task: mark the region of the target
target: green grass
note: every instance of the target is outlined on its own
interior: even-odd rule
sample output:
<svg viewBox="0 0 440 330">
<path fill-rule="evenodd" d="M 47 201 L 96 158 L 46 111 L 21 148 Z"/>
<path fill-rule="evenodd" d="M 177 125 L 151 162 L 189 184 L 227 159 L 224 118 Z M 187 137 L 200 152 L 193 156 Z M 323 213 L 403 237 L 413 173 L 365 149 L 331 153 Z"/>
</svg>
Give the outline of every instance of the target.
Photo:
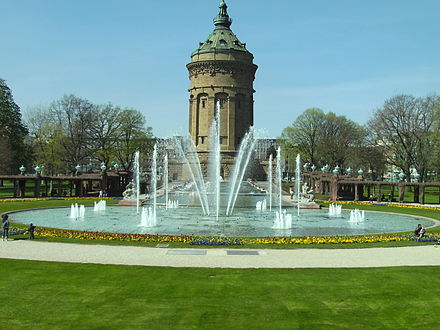
<svg viewBox="0 0 440 330">
<path fill-rule="evenodd" d="M 0 198 L 12 198 L 14 189 L 12 181 L 4 180 L 3 182 L 3 186 L 0 186 Z M 59 185 L 58 183 L 54 183 L 52 188 L 54 192 L 61 190 L 65 191 L 68 197 L 70 194 L 70 186 L 68 181 L 64 181 Z M 25 197 L 33 197 L 34 195 L 35 181 L 29 179 L 26 183 L 26 188 Z M 40 186 L 40 195 L 46 191 L 46 181 L 43 180 Z M 49 190 L 49 185 L 47 185 L 47 189 Z M 72 192 L 74 194 L 74 188 Z"/>
<path fill-rule="evenodd" d="M 178 329 L 213 328 L 240 329 L 345 328 L 349 329 L 406 328 L 437 328 L 440 322 L 439 267 L 407 267 L 356 269 L 212 269 L 145 267 L 41 262 L 0 259 L 0 298 L 2 302 L 2 312 L 1 329 L 89 329 L 93 328 L 106 329 Z"/>
</svg>

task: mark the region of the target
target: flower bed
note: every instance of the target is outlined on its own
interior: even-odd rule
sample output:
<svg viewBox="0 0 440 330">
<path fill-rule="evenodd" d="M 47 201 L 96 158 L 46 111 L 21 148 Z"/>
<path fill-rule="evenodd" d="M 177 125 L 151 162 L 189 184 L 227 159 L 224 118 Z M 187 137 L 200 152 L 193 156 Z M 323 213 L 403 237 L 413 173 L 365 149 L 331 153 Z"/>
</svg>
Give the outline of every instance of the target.
<svg viewBox="0 0 440 330">
<path fill-rule="evenodd" d="M 320 203 L 323 204 L 334 204 L 351 205 L 355 205 L 376 206 L 392 207 L 407 208 L 415 209 L 432 210 L 440 210 L 440 207 L 436 206 L 417 205 L 411 204 L 391 204 L 387 203 L 371 202 L 363 202 L 357 201 L 359 202 L 351 201 L 339 201 L 335 202 L 331 201 L 324 201 Z"/>
<path fill-rule="evenodd" d="M 118 197 L 47 197 L 43 198 L 10 198 L 0 199 L 0 203 L 15 202 L 30 202 L 40 201 L 61 200 L 103 200 L 120 199 L 122 199 Z"/>
<path fill-rule="evenodd" d="M 34 235 L 44 238 L 61 238 L 87 240 L 98 240 L 136 242 L 143 242 L 166 243 L 173 242 L 184 243 L 192 245 L 229 246 L 233 245 L 256 244 L 279 245 L 299 245 L 322 244 L 366 243 L 389 242 L 407 241 L 412 239 L 408 236 L 396 235 L 391 234 L 387 235 L 323 236 L 291 237 L 280 237 L 248 238 L 239 239 L 231 238 L 207 237 L 184 235 L 161 235 L 139 234 L 125 234 L 94 232 L 48 229 L 38 229 Z"/>
</svg>

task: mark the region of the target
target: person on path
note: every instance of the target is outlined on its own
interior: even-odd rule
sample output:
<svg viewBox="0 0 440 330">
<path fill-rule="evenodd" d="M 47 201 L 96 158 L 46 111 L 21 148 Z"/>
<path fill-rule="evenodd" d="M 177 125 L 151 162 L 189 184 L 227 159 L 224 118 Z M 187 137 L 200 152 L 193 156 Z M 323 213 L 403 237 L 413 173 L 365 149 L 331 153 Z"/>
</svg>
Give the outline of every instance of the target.
<svg viewBox="0 0 440 330">
<path fill-rule="evenodd" d="M 2 240 L 6 240 L 7 241 L 9 233 L 9 224 L 8 215 L 4 214 L 2 217 L 2 230 L 3 234 L 2 236 Z"/>
<path fill-rule="evenodd" d="M 419 238 L 422 238 L 425 234 L 426 233 L 426 229 L 422 226 L 420 229 L 419 234 Z"/>
<path fill-rule="evenodd" d="M 29 235 L 29 239 L 34 239 L 35 237 L 34 238 L 34 233 L 36 226 L 31 223 L 28 229 Z"/>
</svg>

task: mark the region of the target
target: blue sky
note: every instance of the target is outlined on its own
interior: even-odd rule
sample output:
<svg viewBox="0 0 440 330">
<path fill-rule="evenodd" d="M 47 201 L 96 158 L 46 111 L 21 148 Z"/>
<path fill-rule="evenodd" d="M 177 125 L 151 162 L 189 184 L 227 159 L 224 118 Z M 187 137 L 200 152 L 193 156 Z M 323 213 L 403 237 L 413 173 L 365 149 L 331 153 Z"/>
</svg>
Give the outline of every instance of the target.
<svg viewBox="0 0 440 330">
<path fill-rule="evenodd" d="M 440 78 L 439 12 L 440 0 L 309 0 L 305 1 L 285 0 L 264 1 L 258 0 L 227 0 L 229 16 L 233 19 L 232 30 L 254 55 L 254 62 L 259 66 L 255 82 L 255 127 L 267 129 L 268 135 L 275 137 L 300 114 L 307 108 L 317 107 L 343 115 L 361 124 L 366 123 L 375 109 L 381 106 L 385 99 L 401 93 L 425 96 L 431 93 L 439 94 Z M 218 12 L 219 0 L 159 1 L 145 0 L 38 0 L 0 0 L 0 28 L 2 32 L 0 47 L 0 78 L 5 79 L 13 92 L 16 103 L 25 111 L 31 107 L 44 105 L 60 98 L 65 94 L 74 94 L 96 103 L 111 103 L 140 110 L 146 117 L 156 136 L 166 136 L 187 131 L 189 78 L 185 65 L 190 61 L 190 55 L 213 29 L 212 20 Z"/>
</svg>

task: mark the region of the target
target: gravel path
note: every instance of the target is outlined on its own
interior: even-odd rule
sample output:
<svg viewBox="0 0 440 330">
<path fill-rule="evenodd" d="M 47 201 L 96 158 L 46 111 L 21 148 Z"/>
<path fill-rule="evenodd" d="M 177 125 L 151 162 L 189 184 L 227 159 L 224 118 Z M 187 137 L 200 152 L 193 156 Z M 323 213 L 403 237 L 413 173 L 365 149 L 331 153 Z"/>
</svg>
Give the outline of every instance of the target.
<svg viewBox="0 0 440 330">
<path fill-rule="evenodd" d="M 158 248 L 140 247 L 55 243 L 24 240 L 0 241 L 0 258 L 20 259 L 50 261 L 84 263 L 153 266 L 182 267 L 237 268 L 348 268 L 371 267 L 440 265 L 440 248 L 432 245 L 389 248 L 337 249 L 295 249 L 291 250 L 279 249 L 261 249 L 257 250 L 227 249 Z"/>
</svg>

